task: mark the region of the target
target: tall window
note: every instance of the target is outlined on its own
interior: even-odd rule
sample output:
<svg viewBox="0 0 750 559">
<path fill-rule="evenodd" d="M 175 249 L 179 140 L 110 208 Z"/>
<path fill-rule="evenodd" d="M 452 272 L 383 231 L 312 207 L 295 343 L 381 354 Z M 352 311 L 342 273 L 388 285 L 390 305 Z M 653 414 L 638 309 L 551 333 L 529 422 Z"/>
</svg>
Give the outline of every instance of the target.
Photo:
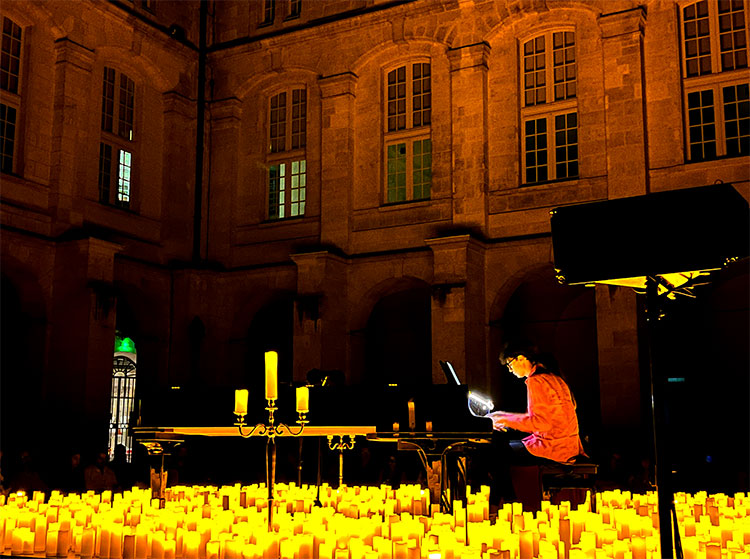
<svg viewBox="0 0 750 559">
<path fill-rule="evenodd" d="M 301 8 L 302 0 L 289 0 L 289 13 L 288 18 L 298 18 L 301 14 Z"/>
<path fill-rule="evenodd" d="M 429 62 L 414 62 L 386 71 L 384 87 L 385 154 L 385 203 L 393 203 L 430 198 L 432 169 L 431 160 L 432 155 L 431 140 L 431 66 Z"/>
<path fill-rule="evenodd" d="M 110 407 L 110 422 L 108 448 L 110 460 L 114 457 L 115 446 L 121 444 L 125 446 L 127 459 L 131 461 L 133 440 L 129 433 L 131 414 L 134 410 L 136 374 L 136 362 L 135 347 L 126 353 L 118 352 L 114 354 L 113 362 Z M 129 337 L 124 339 L 130 341 Z"/>
<path fill-rule="evenodd" d="M 306 143 L 307 101 L 306 88 L 295 88 L 277 93 L 269 98 L 268 127 L 267 181 L 268 189 L 268 219 L 274 220 L 305 215 L 306 195 Z"/>
<path fill-rule="evenodd" d="M 126 75 L 118 72 L 114 68 L 104 67 L 103 74 L 101 123 L 101 137 L 99 155 L 99 168 L 98 177 L 99 201 L 103 204 L 109 204 L 128 209 L 131 206 L 134 136 L 135 82 Z"/>
<path fill-rule="evenodd" d="M 522 42 L 520 56 L 523 91 L 521 112 L 523 137 L 522 146 L 522 183 L 533 184 L 555 180 L 577 178 L 579 173 L 577 105 L 576 96 L 577 80 L 575 32 L 561 30 L 547 32 Z"/>
<path fill-rule="evenodd" d="M 745 156 L 750 154 L 750 100 L 748 94 L 748 26 L 746 20 L 747 15 L 742 0 L 701 0 L 682 7 L 681 12 L 683 88 L 685 92 L 685 124 L 688 161 L 694 162 L 724 157 Z"/>
<path fill-rule="evenodd" d="M 16 147 L 18 140 L 17 135 L 21 102 L 20 91 L 22 31 L 21 27 L 8 17 L 2 17 L 2 39 L 0 55 L 0 171 L 11 174 L 14 170 L 14 162 L 17 151 Z"/>
<path fill-rule="evenodd" d="M 269 25 L 273 23 L 275 16 L 275 10 L 276 0 L 263 0 L 263 9 L 261 25 Z"/>
</svg>

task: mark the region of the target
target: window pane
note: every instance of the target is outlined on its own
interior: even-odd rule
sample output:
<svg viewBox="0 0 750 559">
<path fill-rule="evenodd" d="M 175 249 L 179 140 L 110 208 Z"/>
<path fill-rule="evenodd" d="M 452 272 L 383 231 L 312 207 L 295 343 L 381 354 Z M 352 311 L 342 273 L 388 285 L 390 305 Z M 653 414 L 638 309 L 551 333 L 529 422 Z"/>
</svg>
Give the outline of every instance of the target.
<svg viewBox="0 0 750 559">
<path fill-rule="evenodd" d="M 526 121 L 524 125 L 525 133 L 524 143 L 525 147 L 525 169 L 526 183 L 533 183 L 540 182 L 547 179 L 546 160 L 546 118 Z"/>
<path fill-rule="evenodd" d="M 285 184 L 284 177 L 286 169 L 286 164 L 269 166 L 268 183 L 268 215 L 269 219 L 279 219 L 285 217 L 284 204 L 284 192 Z"/>
<path fill-rule="evenodd" d="M 286 92 L 283 92 L 271 97 L 269 109 L 269 132 L 270 152 L 275 153 L 285 151 L 286 121 L 286 114 L 287 110 L 286 101 Z"/>
<path fill-rule="evenodd" d="M 555 32 L 553 35 L 553 52 L 554 66 L 555 100 L 559 100 L 569 98 L 569 94 L 572 93 L 571 97 L 575 96 L 575 89 L 571 87 L 565 87 L 573 84 L 576 78 L 575 57 L 575 44 L 573 32 Z"/>
<path fill-rule="evenodd" d="M 413 142 L 413 200 L 430 198 L 431 180 L 431 139 L 425 139 Z"/>
<path fill-rule="evenodd" d="M 292 134 L 291 141 L 292 149 L 298 149 L 306 146 L 306 89 L 293 89 L 292 116 Z"/>
<path fill-rule="evenodd" d="M 524 54 L 523 66 L 524 70 L 524 98 L 526 106 L 532 106 L 546 102 L 545 87 L 545 39 L 543 35 L 525 43 L 523 48 Z"/>
<path fill-rule="evenodd" d="M 572 178 L 577 176 L 578 163 L 577 134 L 577 113 L 567 113 L 569 114 L 555 116 L 555 135 L 556 179 Z"/>
<path fill-rule="evenodd" d="M 745 34 L 745 19 L 743 2 L 727 2 L 718 4 L 719 18 L 719 39 L 721 54 L 722 71 L 730 70 L 747 67 L 747 60 Z"/>
<path fill-rule="evenodd" d="M 306 198 L 305 178 L 306 174 L 306 160 L 293 161 L 291 167 L 291 195 L 289 216 L 299 216 L 304 215 L 304 201 Z"/>
<path fill-rule="evenodd" d="M 18 93 L 18 88 L 20 69 L 21 37 L 21 27 L 14 22 L 9 18 L 3 16 L 2 45 L 0 63 L 0 89 L 14 93 Z"/>
<path fill-rule="evenodd" d="M 716 152 L 715 135 L 715 127 L 713 107 L 713 90 L 707 90 L 699 92 L 693 92 L 688 95 L 688 132 L 690 161 L 698 161 L 715 157 Z"/>
<path fill-rule="evenodd" d="M 394 131 L 406 128 L 406 90 L 405 86 L 406 82 L 405 65 L 388 73 L 388 103 L 387 108 L 389 117 L 388 120 L 388 131 Z"/>
<path fill-rule="evenodd" d="M 750 144 L 750 87 L 746 84 L 723 87 L 725 130 L 727 145 L 727 156 L 741 156 L 748 155 Z"/>
<path fill-rule="evenodd" d="M 134 100 L 134 82 L 125 75 L 121 73 L 120 80 L 119 102 L 118 125 L 118 135 L 127 140 L 133 141 Z"/>
<path fill-rule="evenodd" d="M 267 24 L 274 22 L 275 10 L 275 0 L 264 0 L 264 14 L 262 23 Z"/>
<path fill-rule="evenodd" d="M 684 53 L 687 77 L 711 73 L 709 29 L 708 20 L 708 8 L 706 0 L 702 0 L 695 4 L 683 8 L 683 17 Z"/>
<path fill-rule="evenodd" d="M 110 191 L 111 171 L 112 146 L 104 143 L 100 143 L 99 166 L 98 178 L 99 198 L 100 203 L 106 204 L 110 204 L 109 195 Z"/>
<path fill-rule="evenodd" d="M 101 130 L 109 132 L 113 132 L 114 113 L 115 89 L 115 70 L 111 68 L 105 67 L 103 73 L 102 111 L 101 124 Z"/>
<path fill-rule="evenodd" d="M 413 65 L 413 79 L 412 83 L 413 99 L 413 127 L 423 126 L 430 123 L 431 99 L 431 72 L 429 63 L 418 63 Z"/>
<path fill-rule="evenodd" d="M 132 157 L 131 153 L 121 149 L 119 152 L 118 179 L 118 188 L 116 204 L 121 207 L 129 207 L 130 202 L 131 182 Z"/>
<path fill-rule="evenodd" d="M 387 146 L 387 201 L 391 202 L 406 201 L 406 143 L 400 143 Z"/>
<path fill-rule="evenodd" d="M 0 103 L 0 170 L 5 173 L 13 173 L 13 161 L 15 141 L 15 135 L 17 116 L 17 112 L 16 108 Z"/>
</svg>

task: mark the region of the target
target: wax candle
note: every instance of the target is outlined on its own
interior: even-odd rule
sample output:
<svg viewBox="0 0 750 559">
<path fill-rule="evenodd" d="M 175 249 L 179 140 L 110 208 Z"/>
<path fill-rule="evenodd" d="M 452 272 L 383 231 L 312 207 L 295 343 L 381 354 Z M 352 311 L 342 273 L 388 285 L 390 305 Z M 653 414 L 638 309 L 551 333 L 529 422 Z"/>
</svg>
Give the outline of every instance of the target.
<svg viewBox="0 0 750 559">
<path fill-rule="evenodd" d="M 34 530 L 34 540 L 33 549 L 34 553 L 40 553 L 45 551 L 46 543 L 46 537 L 47 527 L 46 518 L 42 517 L 37 520 Z"/>
<path fill-rule="evenodd" d="M 86 527 L 83 531 L 81 539 L 81 543 L 80 552 L 81 559 L 86 559 L 92 557 L 94 549 L 95 530 L 91 527 Z"/>
<path fill-rule="evenodd" d="M 234 413 L 238 415 L 246 415 L 247 413 L 248 397 L 249 393 L 247 389 L 239 389 L 235 391 L 235 406 Z"/>
<path fill-rule="evenodd" d="M 410 401 L 407 403 L 408 409 L 409 430 L 414 431 L 416 427 L 415 414 L 415 405 L 414 401 Z"/>
<path fill-rule="evenodd" d="M 110 532 L 110 542 L 109 551 L 111 559 L 122 559 L 122 543 L 123 529 L 121 524 L 112 524 Z"/>
<path fill-rule="evenodd" d="M 309 413 L 309 388 L 305 386 L 296 388 L 296 411 L 299 413 Z"/>
<path fill-rule="evenodd" d="M 57 553 L 57 541 L 58 537 L 57 524 L 51 524 L 47 533 L 46 544 L 46 548 L 45 553 L 46 557 L 56 557 Z"/>
<path fill-rule="evenodd" d="M 129 533 L 124 535 L 123 539 L 122 554 L 122 559 L 134 559 L 135 555 L 135 534 Z"/>
<path fill-rule="evenodd" d="M 57 557 L 67 557 L 70 547 L 70 534 L 68 529 L 61 529 L 58 531 L 57 546 Z"/>
<path fill-rule="evenodd" d="M 278 355 L 276 351 L 265 352 L 265 396 L 267 400 L 276 400 L 278 396 L 277 378 L 278 372 Z"/>
</svg>

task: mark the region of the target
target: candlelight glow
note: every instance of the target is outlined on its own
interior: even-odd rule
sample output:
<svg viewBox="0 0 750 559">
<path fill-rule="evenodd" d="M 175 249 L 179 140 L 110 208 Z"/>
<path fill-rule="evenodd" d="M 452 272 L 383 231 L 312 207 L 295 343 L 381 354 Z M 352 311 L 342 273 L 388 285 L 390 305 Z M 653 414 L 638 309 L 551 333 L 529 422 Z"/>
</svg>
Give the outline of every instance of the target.
<svg viewBox="0 0 750 559">
<path fill-rule="evenodd" d="M 111 559 L 305 559 L 369 559 L 373 558 L 480 559 L 576 559 L 603 558 L 660 559 L 657 493 L 633 494 L 616 490 L 598 493 L 599 512 L 592 513 L 588 501 L 574 508 L 565 500 L 558 506 L 545 501 L 538 513 L 523 511 L 520 503 L 506 503 L 493 520 L 489 518 L 489 489 L 483 485 L 477 493 L 468 488 L 466 505 L 455 500 L 452 514 L 441 513 L 438 505 L 430 503 L 429 493 L 417 485 L 402 485 L 397 491 L 387 486 L 343 486 L 335 490 L 326 484 L 320 485 L 320 506 L 315 506 L 317 486 L 276 483 L 273 530 L 267 528 L 268 493 L 264 484 L 221 486 L 175 486 L 167 489 L 163 505 L 147 490 L 137 489 L 116 493 L 63 494 L 53 490 L 48 503 L 43 493 L 34 493 L 32 500 L 22 493 L 0 496 L 0 554 Z M 694 495 L 675 493 L 675 507 L 685 559 L 748 559 L 750 544 L 750 495 L 746 493 L 708 495 L 704 491 Z"/>
<path fill-rule="evenodd" d="M 276 400 L 278 397 L 278 387 L 277 383 L 278 369 L 278 353 L 275 351 L 265 352 L 265 396 L 267 400 Z"/>
</svg>

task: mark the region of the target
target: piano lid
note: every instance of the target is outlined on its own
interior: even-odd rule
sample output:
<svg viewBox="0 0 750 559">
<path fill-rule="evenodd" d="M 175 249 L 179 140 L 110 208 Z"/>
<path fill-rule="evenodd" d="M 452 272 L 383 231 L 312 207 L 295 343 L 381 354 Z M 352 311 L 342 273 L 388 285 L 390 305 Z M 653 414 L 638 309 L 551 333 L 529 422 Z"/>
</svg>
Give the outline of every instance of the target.
<svg viewBox="0 0 750 559">
<path fill-rule="evenodd" d="M 645 276 L 661 276 L 667 287 L 677 287 L 706 273 L 720 268 L 729 262 L 750 256 L 750 217 L 747 200 L 730 184 L 717 184 L 707 186 L 660 192 L 640 196 L 559 207 L 550 212 L 555 267 L 560 281 L 569 284 L 608 283 L 638 288 L 645 283 Z"/>
</svg>

